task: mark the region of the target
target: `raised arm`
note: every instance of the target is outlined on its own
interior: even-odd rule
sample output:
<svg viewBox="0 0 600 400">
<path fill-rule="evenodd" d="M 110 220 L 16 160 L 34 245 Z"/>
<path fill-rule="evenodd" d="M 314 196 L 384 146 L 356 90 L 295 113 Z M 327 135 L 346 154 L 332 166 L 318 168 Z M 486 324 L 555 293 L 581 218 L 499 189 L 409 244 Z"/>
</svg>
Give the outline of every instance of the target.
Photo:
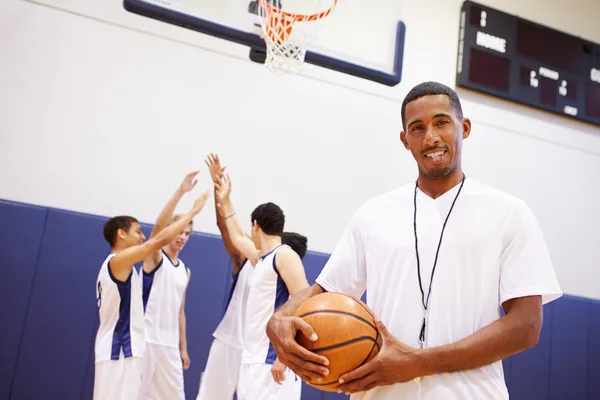
<svg viewBox="0 0 600 400">
<path fill-rule="evenodd" d="M 199 171 L 193 171 L 186 175 L 178 188 L 173 194 L 158 216 L 150 236 L 150 239 L 154 237 L 167 226 L 172 216 L 177 205 L 185 193 L 191 191 L 195 186 L 197 182 L 195 178 Z M 151 272 L 155 269 L 162 259 L 160 249 L 157 250 L 144 260 L 143 267 L 144 271 Z"/>
<path fill-rule="evenodd" d="M 191 211 L 183 217 L 158 233 L 152 238 L 142 244 L 130 247 L 118 252 L 110 261 L 110 269 L 115 278 L 121 281 L 125 281 L 131 273 L 134 264 L 143 260 L 167 244 L 176 237 L 203 208 L 209 195 L 210 191 L 204 191 L 196 200 Z"/>
<path fill-rule="evenodd" d="M 233 263 L 233 274 L 237 275 L 241 267 L 244 258 L 238 249 L 233 245 L 229 231 L 225 220 L 217 205 L 218 201 L 217 192 L 217 184 L 220 183 L 225 167 L 221 167 L 220 161 L 218 155 L 214 154 L 210 154 L 205 162 L 208 165 L 210 173 L 214 186 L 214 190 L 215 206 L 217 225 L 220 231 L 225 248 L 229 255 Z"/>
<path fill-rule="evenodd" d="M 216 184 L 218 201 L 217 207 L 222 214 L 233 245 L 238 249 L 240 253 L 254 265 L 255 265 L 258 260 L 260 255 L 253 242 L 244 232 L 235 212 L 230 199 L 231 187 L 231 182 L 227 174 L 224 174 L 221 178 L 220 182 Z"/>
</svg>

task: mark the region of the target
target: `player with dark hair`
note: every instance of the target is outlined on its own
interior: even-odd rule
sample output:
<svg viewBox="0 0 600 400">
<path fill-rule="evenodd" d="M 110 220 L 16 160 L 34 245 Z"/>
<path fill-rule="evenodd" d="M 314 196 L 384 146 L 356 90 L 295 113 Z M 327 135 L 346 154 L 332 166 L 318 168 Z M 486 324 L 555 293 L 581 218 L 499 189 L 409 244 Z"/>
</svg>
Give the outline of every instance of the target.
<svg viewBox="0 0 600 400">
<path fill-rule="evenodd" d="M 237 388 L 237 399 L 242 400 L 301 400 L 301 382 L 295 374 L 279 362 L 266 334 L 266 325 L 273 312 L 278 308 L 292 295 L 309 287 L 300 256 L 287 245 L 282 244 L 282 236 L 286 218 L 280 207 L 271 202 L 259 205 L 252 213 L 251 218 L 252 226 L 250 239 L 245 235 L 230 201 L 231 184 L 228 176 L 224 174 L 216 185 L 219 211 L 223 216 L 233 244 L 243 256 L 255 267 L 249 282 L 249 289 L 246 308 L 242 359 Z"/>
<path fill-rule="evenodd" d="M 465 176 L 461 163 L 463 141 L 471 134 L 471 120 L 464 118 L 458 95 L 447 86 L 434 82 L 425 82 L 412 89 L 403 101 L 401 142 L 417 162 L 418 174 L 416 181 L 369 200 L 356 212 L 314 285 L 294 296 L 274 314 L 268 325 L 267 333 L 281 361 L 305 379 L 327 379 L 328 359 L 303 348 L 294 340 L 298 331 L 315 341 L 314 330 L 301 319 L 291 316 L 305 300 L 324 292 L 339 292 L 361 297 L 366 290 L 368 304 L 376 316 L 377 328 L 383 339 L 381 350 L 372 360 L 339 378 L 339 391 L 352 394 L 352 400 L 441 399 L 509 399 L 501 360 L 537 345 L 542 323 L 542 305 L 556 299 L 562 295 L 542 232 L 536 217 L 523 200 Z M 500 306 L 506 314 L 500 317 Z"/>
<path fill-rule="evenodd" d="M 245 314 L 249 288 L 249 280 L 252 275 L 254 267 L 232 243 L 231 235 L 222 214 L 217 207 L 217 201 L 216 188 L 221 179 L 225 168 L 221 166 L 218 155 L 210 154 L 206 160 L 215 188 L 216 221 L 222 237 L 223 242 L 232 262 L 233 283 L 229 295 L 224 316 L 213 334 L 214 338 L 210 348 L 206 366 L 202 374 L 197 400 L 232 400 L 237 386 L 242 357 Z M 288 245 L 298 254 L 301 259 L 305 256 L 307 249 L 307 238 L 297 233 L 285 232 L 281 236 L 282 243 Z M 272 374 L 280 379 L 286 367 L 279 363 L 273 363 Z"/>
<path fill-rule="evenodd" d="M 299 233 L 291 232 L 285 232 L 281 235 L 282 243 L 287 245 L 291 247 L 299 256 L 302 260 L 305 256 L 307 251 L 307 238 Z"/>
<path fill-rule="evenodd" d="M 207 190 L 195 200 L 192 210 L 174 223 L 146 241 L 139 223 L 135 218 L 128 216 L 119 216 L 109 219 L 104 225 L 104 236 L 111 248 L 99 271 L 96 286 L 96 294 L 100 319 L 95 340 L 95 357 L 94 400 L 126 400 L 137 399 L 140 394 L 143 359 L 146 348 L 144 329 L 144 313 L 142 295 L 142 283 L 134 264 L 142 261 L 150 255 L 173 240 L 192 220 L 202 210 L 209 195 Z"/>
</svg>

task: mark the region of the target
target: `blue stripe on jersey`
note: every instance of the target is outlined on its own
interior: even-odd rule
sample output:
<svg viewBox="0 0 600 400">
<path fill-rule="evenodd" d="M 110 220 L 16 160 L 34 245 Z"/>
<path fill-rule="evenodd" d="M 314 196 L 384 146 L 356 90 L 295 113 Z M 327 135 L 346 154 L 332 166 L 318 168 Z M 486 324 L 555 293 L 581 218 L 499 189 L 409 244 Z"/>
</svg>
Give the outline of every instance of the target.
<svg viewBox="0 0 600 400">
<path fill-rule="evenodd" d="M 161 266 L 163 262 L 164 258 L 161 258 L 161 260 L 157 266 L 152 272 L 146 273 L 142 267 L 143 277 L 143 307 L 145 313 L 146 308 L 153 283 L 155 273 Z"/>
<path fill-rule="evenodd" d="M 287 287 L 285 283 L 281 277 L 276 267 L 276 253 L 273 258 L 273 268 L 277 275 L 276 298 L 275 296 L 274 312 L 280 307 L 288 300 L 289 296 L 289 292 Z M 269 344 L 267 355 L 265 362 L 268 364 L 273 364 L 277 357 L 276 353 L 271 342 Z"/>
<path fill-rule="evenodd" d="M 132 351 L 130 327 L 130 323 L 131 291 L 131 278 L 134 271 L 131 272 L 126 281 L 122 282 L 116 279 L 112 273 L 109 262 L 107 267 L 110 276 L 114 283 L 117 285 L 120 297 L 119 313 L 119 317 L 114 329 L 111 352 L 111 360 L 119 360 L 121 348 L 123 349 L 123 353 L 125 358 L 132 356 Z"/>
</svg>

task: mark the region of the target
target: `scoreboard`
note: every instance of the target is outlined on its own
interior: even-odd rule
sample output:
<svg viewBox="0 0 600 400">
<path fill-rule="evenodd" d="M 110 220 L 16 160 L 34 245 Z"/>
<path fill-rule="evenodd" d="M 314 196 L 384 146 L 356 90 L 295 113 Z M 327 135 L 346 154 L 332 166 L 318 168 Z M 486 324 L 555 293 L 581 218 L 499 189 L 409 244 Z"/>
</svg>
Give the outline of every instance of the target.
<svg viewBox="0 0 600 400">
<path fill-rule="evenodd" d="M 461 9 L 456 82 L 457 86 L 466 88 L 582 121 L 600 126 L 600 45 L 470 1 L 465 1 Z"/>
</svg>

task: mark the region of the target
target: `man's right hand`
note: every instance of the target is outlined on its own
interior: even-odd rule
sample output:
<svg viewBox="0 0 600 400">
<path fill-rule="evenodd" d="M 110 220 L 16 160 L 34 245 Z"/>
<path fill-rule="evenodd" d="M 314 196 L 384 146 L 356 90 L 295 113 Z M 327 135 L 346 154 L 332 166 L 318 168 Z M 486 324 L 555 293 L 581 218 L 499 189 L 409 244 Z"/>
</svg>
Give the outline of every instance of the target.
<svg viewBox="0 0 600 400">
<path fill-rule="evenodd" d="M 317 336 L 312 327 L 299 317 L 291 317 L 285 316 L 279 313 L 275 313 L 267 325 L 267 334 L 280 361 L 306 382 L 323 380 L 329 372 L 327 368 L 329 361 L 324 357 L 310 351 L 298 344 L 295 339 L 297 332 L 299 331 L 312 340 L 317 340 Z"/>
</svg>

